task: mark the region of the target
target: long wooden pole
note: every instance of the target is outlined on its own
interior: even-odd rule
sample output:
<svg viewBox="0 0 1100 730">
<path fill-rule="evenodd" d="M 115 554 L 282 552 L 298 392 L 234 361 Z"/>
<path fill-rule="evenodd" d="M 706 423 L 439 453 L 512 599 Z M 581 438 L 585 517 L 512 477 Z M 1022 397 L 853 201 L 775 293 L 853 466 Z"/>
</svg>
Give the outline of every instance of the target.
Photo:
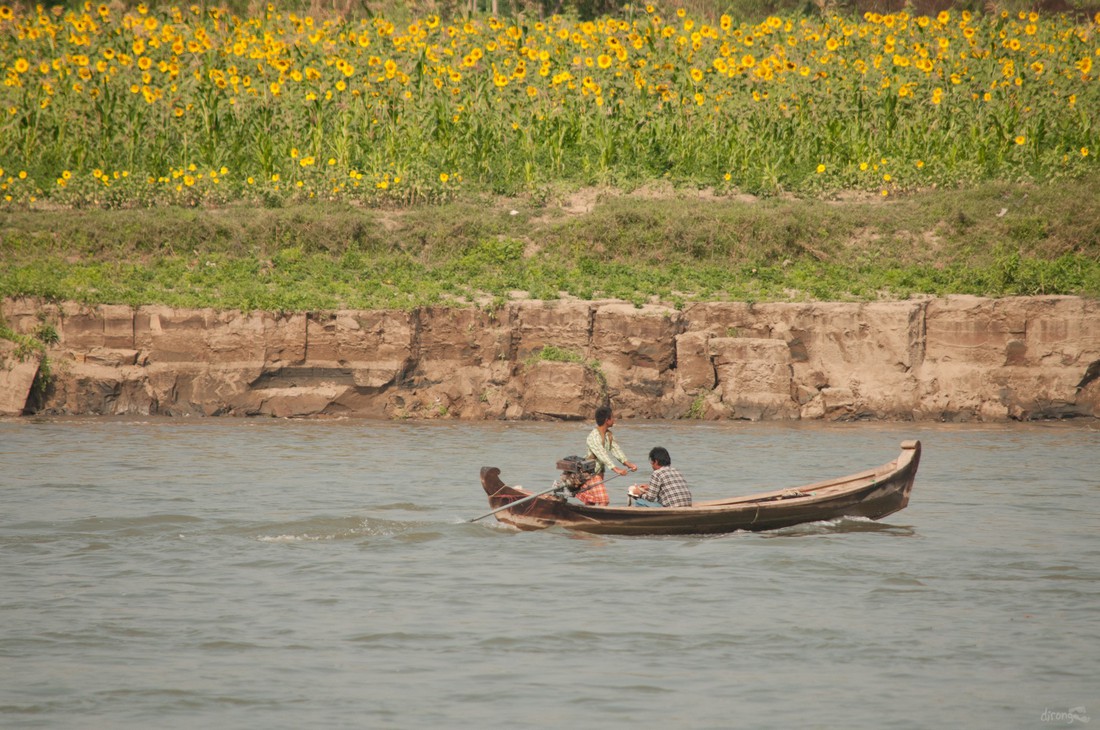
<svg viewBox="0 0 1100 730">
<path fill-rule="evenodd" d="M 544 495 L 565 489 L 565 486 L 556 486 L 546 490 L 523 498 L 502 506 L 480 516 L 467 520 L 468 523 L 477 521 L 484 518 L 527 502 Z"/>
<path fill-rule="evenodd" d="M 471 523 L 527 502 L 544 495 L 554 492 L 564 490 L 565 486 L 556 486 L 546 490 L 523 498 L 502 506 L 480 516 L 467 520 L 467 523 Z M 621 475 L 617 473 L 609 477 L 604 477 L 602 481 L 605 483 Z"/>
</svg>

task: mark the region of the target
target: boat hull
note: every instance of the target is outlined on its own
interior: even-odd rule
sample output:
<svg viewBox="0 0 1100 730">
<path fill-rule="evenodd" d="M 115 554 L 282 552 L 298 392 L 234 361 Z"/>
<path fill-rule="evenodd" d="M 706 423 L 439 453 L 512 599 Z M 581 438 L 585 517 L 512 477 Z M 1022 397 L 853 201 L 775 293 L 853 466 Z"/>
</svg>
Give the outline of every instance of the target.
<svg viewBox="0 0 1100 730">
<path fill-rule="evenodd" d="M 556 526 L 589 533 L 631 535 L 719 534 L 741 530 L 754 531 L 771 530 L 811 522 L 847 517 L 861 517 L 877 520 L 903 509 L 908 503 L 920 459 L 920 441 L 905 441 L 897 459 L 873 469 L 792 489 L 784 489 L 728 499 L 700 502 L 691 507 L 659 508 L 592 506 L 577 504 L 555 494 L 543 495 L 508 508 L 509 504 L 531 497 L 532 492 L 503 484 L 498 467 L 482 467 L 481 481 L 492 509 L 505 508 L 495 514 L 499 521 L 523 530 L 536 530 Z"/>
</svg>

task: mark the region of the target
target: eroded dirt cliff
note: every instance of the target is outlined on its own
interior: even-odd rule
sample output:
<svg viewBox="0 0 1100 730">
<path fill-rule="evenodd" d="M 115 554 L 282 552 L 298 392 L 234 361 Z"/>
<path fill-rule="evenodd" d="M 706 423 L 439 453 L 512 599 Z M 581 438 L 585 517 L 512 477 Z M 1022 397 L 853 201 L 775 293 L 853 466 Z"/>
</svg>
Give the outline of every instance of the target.
<svg viewBox="0 0 1100 730">
<path fill-rule="evenodd" d="M 1100 302 L 1073 297 L 952 298 L 888 303 L 705 303 L 676 308 L 609 301 L 514 302 L 497 309 L 429 307 L 410 311 L 343 311 L 296 314 L 43 303 L 28 299 L 4 300 L 1 314 L 14 331 L 28 333 L 47 320 L 60 337 L 47 351 L 54 375 L 44 397 L 29 409 L 48 414 L 266 415 L 280 417 L 335 416 L 487 419 L 586 418 L 607 397 L 622 415 L 637 418 L 981 420 L 1100 417 Z M 8 416 L 27 411 L 32 369 L 0 351 L 0 403 Z"/>
</svg>

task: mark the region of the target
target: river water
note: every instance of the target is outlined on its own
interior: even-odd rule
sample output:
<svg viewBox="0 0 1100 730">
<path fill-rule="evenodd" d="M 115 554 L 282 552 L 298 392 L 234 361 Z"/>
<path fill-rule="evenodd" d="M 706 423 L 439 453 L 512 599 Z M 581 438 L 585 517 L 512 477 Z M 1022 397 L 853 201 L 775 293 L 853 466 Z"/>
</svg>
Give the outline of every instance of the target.
<svg viewBox="0 0 1100 730">
<path fill-rule="evenodd" d="M 665 423 L 620 421 L 615 433 L 640 465 L 650 445 L 666 445 L 700 500 L 801 484 L 882 464 L 896 456 L 902 439 L 920 438 L 925 449 L 909 508 L 880 522 L 842 520 L 759 534 L 663 538 L 586 537 L 556 530 L 523 534 L 489 520 L 465 522 L 489 510 L 477 476 L 482 465 L 500 465 L 505 482 L 548 488 L 556 459 L 581 451 L 586 424 L 231 420 L 79 420 L 0 420 L 0 726 L 7 728 L 411 728 L 1050 727 L 1100 722 L 1100 428 L 1096 423 L 1006 425 Z M 628 479 L 614 483 L 617 503 Z"/>
</svg>

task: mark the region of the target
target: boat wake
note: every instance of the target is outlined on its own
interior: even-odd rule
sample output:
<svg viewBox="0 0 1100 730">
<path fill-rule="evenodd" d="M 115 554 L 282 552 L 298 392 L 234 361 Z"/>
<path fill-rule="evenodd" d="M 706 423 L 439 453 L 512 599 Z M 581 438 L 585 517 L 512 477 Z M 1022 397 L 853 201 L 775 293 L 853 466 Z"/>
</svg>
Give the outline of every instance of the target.
<svg viewBox="0 0 1100 730">
<path fill-rule="evenodd" d="M 425 535 L 439 535 L 438 524 L 419 520 L 407 521 L 386 519 L 375 517 L 339 517 L 335 518 L 313 518 L 287 522 L 253 525 L 247 531 L 252 538 L 262 543 L 307 543 L 331 541 L 357 541 L 369 538 L 383 537 L 414 541 L 424 539 Z"/>
<path fill-rule="evenodd" d="M 758 533 L 763 538 L 799 537 L 855 533 L 876 533 L 908 537 L 916 535 L 916 531 L 910 526 L 888 524 L 863 517 L 843 517 L 832 519 L 812 522 L 775 530 Z"/>
<path fill-rule="evenodd" d="M 489 535 L 518 532 L 513 526 L 488 520 L 470 524 L 465 520 L 446 521 L 426 520 L 412 504 L 384 505 L 378 510 L 387 516 L 375 513 L 367 516 L 329 517 L 321 516 L 286 521 L 237 524 L 217 531 L 222 534 L 237 534 L 267 544 L 295 544 L 368 540 L 374 538 L 385 538 L 401 542 L 423 542 L 444 538 L 459 526 L 465 534 Z M 853 533 L 871 533 L 907 537 L 917 534 L 911 526 L 887 524 L 860 517 L 842 517 L 756 533 L 735 532 L 730 534 L 739 535 L 755 534 L 765 538 L 809 537 Z M 394 519 L 400 513 L 413 519 Z"/>
</svg>

